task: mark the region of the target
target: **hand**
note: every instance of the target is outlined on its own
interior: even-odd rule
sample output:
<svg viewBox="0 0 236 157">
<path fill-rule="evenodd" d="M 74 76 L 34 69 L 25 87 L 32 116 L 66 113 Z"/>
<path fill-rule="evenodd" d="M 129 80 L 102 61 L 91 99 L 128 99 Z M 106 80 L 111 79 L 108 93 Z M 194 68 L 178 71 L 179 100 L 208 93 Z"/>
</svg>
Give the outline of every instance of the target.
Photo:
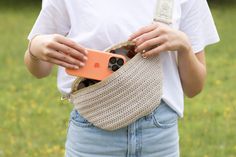
<svg viewBox="0 0 236 157">
<path fill-rule="evenodd" d="M 154 56 L 160 54 L 161 52 L 172 51 L 184 52 L 188 52 L 190 48 L 191 48 L 190 43 L 187 37 L 183 32 L 176 30 L 172 28 L 167 25 L 157 22 L 154 23 L 148 26 L 142 28 L 132 35 L 130 36 L 129 40 L 131 41 L 135 41 L 137 47 L 135 51 L 143 54 L 141 55 L 145 58 Z"/>
<path fill-rule="evenodd" d="M 86 49 L 81 46 L 73 41 L 63 36 L 55 34 L 56 35 L 39 35 L 32 39 L 29 49 L 30 53 L 39 59 L 47 62 L 61 66 L 66 68 L 79 69 L 79 67 L 83 67 L 84 66 L 86 61 L 87 61 L 87 53 Z"/>
</svg>

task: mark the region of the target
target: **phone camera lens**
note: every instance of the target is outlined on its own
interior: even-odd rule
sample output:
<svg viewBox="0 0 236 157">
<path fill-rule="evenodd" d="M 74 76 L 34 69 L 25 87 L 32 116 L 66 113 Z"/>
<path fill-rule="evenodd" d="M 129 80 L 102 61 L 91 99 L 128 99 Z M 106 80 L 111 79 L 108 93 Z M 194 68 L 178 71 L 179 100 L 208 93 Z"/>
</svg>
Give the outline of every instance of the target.
<svg viewBox="0 0 236 157">
<path fill-rule="evenodd" d="M 120 66 L 124 65 L 124 60 L 120 58 L 120 59 L 117 60 L 117 64 Z"/>
<path fill-rule="evenodd" d="M 117 61 L 115 57 L 111 57 L 109 61 L 111 64 L 115 64 Z"/>
<path fill-rule="evenodd" d="M 117 65 L 113 65 L 112 67 L 112 71 L 117 71 L 119 68 L 119 66 Z"/>
</svg>

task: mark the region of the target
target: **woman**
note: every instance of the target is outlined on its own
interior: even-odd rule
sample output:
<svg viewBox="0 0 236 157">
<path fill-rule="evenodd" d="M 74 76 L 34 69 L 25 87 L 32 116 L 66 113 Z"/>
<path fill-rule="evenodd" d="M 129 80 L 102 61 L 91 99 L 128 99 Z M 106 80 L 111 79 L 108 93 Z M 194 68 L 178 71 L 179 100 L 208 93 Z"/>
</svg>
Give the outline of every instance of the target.
<svg viewBox="0 0 236 157">
<path fill-rule="evenodd" d="M 137 47 L 136 52 L 139 53 L 146 59 L 160 55 L 163 67 L 163 92 L 161 104 L 151 114 L 140 119 L 126 127 L 115 131 L 107 131 L 97 128 L 80 115 L 78 111 L 72 110 L 66 145 L 66 157 L 101 157 L 105 156 L 114 157 L 133 156 L 137 157 L 141 156 L 148 157 L 179 157 L 179 147 L 178 126 L 177 121 L 178 117 L 183 117 L 183 96 L 193 97 L 199 93 L 203 88 L 206 75 L 206 70 L 204 48 L 208 45 L 218 42 L 219 38 L 206 0 L 174 0 L 173 17 L 172 25 L 168 26 L 159 22 L 152 23 L 153 15 L 158 0 L 136 0 L 135 2 L 131 0 L 102 0 L 98 1 L 92 0 L 73 0 L 69 1 L 63 0 L 45 0 L 40 14 L 29 36 L 30 44 L 25 56 L 25 63 L 29 70 L 35 77 L 40 78 L 47 77 L 51 72 L 53 65 L 59 65 L 58 76 L 58 87 L 61 93 L 65 96 L 69 94 L 71 90 L 71 86 L 75 78 L 66 74 L 64 68 L 70 68 L 77 69 L 84 66 L 88 60 L 86 48 L 90 48 L 102 50 L 127 39 L 135 41 Z"/>
</svg>

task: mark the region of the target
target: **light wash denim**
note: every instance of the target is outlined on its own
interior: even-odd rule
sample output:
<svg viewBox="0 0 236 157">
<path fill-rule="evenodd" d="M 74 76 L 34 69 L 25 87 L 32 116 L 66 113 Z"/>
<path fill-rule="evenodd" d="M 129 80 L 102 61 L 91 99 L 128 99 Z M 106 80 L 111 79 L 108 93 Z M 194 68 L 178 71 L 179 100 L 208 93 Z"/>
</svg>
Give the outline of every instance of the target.
<svg viewBox="0 0 236 157">
<path fill-rule="evenodd" d="M 162 101 L 160 105 L 149 115 L 141 118 L 129 126 L 112 132 L 103 130 L 96 127 L 85 119 L 75 110 L 72 111 L 67 135 L 66 148 L 66 157 L 179 157 L 179 146 L 178 123 L 178 117 L 176 112 L 169 107 L 166 103 Z"/>
</svg>

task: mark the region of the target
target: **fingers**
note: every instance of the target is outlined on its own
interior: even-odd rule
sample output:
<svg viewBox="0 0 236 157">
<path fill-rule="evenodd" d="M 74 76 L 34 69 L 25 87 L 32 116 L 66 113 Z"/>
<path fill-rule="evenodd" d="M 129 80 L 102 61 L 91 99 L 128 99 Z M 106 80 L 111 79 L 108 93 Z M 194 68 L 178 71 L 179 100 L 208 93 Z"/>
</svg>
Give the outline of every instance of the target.
<svg viewBox="0 0 236 157">
<path fill-rule="evenodd" d="M 51 63 L 67 68 L 70 69 L 79 69 L 79 66 L 78 66 L 65 62 L 52 58 L 50 60 Z"/>
<path fill-rule="evenodd" d="M 146 41 L 140 45 L 136 47 L 138 48 L 135 49 L 136 52 L 144 52 L 142 51 L 146 50 L 144 51 L 149 50 L 156 47 L 158 45 L 160 45 L 164 43 L 165 42 L 165 38 L 163 37 L 155 37 L 157 38 L 153 38 L 151 39 Z"/>
<path fill-rule="evenodd" d="M 174 31 L 168 26 L 160 23 L 153 23 L 152 25 L 141 28 L 141 29 L 132 35 L 130 36 L 129 40 L 131 40 L 135 41 L 137 47 L 135 50 L 136 52 L 141 53 L 143 54 L 141 55 L 145 58 L 151 57 L 157 55 L 161 52 L 167 51 L 175 49 L 175 44 L 173 44 L 175 40 L 175 38 L 173 38 Z"/>
<path fill-rule="evenodd" d="M 136 39 L 142 35 L 149 32 L 154 30 L 158 27 L 157 23 L 154 23 L 154 24 L 144 27 L 139 30 L 135 33 L 130 36 L 128 40 L 131 41 Z"/>
<path fill-rule="evenodd" d="M 88 53 L 87 50 L 75 42 L 67 38 L 66 38 L 63 36 L 58 35 L 57 37 L 56 35 L 56 40 L 60 43 L 65 45 L 78 51 L 79 53 L 80 51 L 83 55 L 87 56 Z"/>
<path fill-rule="evenodd" d="M 57 50 L 65 54 L 67 54 L 72 57 L 79 60 L 84 63 L 86 62 L 88 58 L 83 54 L 76 50 L 63 44 L 62 44 L 55 42 L 53 43 L 48 47 L 55 50 Z"/>
<path fill-rule="evenodd" d="M 161 35 L 161 32 L 157 29 L 154 30 L 149 32 L 142 35 L 138 37 L 135 43 L 136 43 L 136 46 L 139 46 L 145 42 L 152 39 L 157 37 Z"/>
<path fill-rule="evenodd" d="M 53 36 L 51 41 L 47 43 L 45 53 L 44 51 L 45 59 L 43 60 L 68 68 L 78 69 L 79 67 L 83 67 L 88 58 L 87 57 L 87 50 L 78 44 L 71 40 L 64 37 L 65 36 L 57 35 L 58 34 L 54 35 Z"/>
<path fill-rule="evenodd" d="M 162 52 L 167 51 L 167 47 L 164 43 L 163 45 L 157 46 L 156 48 L 152 49 L 151 50 L 144 53 L 141 55 L 145 58 L 148 58 L 153 57 L 158 55 Z"/>
<path fill-rule="evenodd" d="M 83 67 L 85 64 L 82 62 L 78 60 L 73 58 L 70 56 L 63 53 L 61 53 L 52 49 L 53 50 L 51 50 L 47 53 L 47 57 L 49 57 L 46 61 L 62 66 L 66 68 L 71 68 L 78 69 L 79 67 Z"/>
</svg>

